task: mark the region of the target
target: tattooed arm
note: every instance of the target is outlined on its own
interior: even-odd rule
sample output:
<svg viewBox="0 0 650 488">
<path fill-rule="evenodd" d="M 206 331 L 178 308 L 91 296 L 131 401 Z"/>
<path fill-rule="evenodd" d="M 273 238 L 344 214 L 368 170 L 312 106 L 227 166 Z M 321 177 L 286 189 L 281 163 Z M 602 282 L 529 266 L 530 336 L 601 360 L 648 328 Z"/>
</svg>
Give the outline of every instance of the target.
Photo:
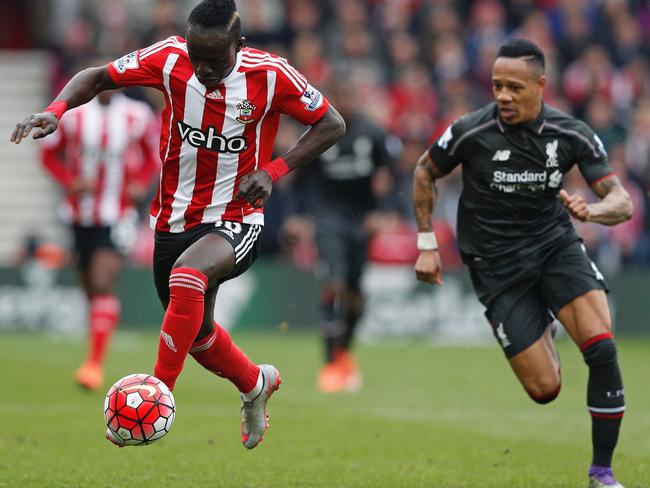
<svg viewBox="0 0 650 488">
<path fill-rule="evenodd" d="M 632 217 L 633 207 L 630 196 L 621 184 L 617 176 L 613 175 L 598 182 L 591 187 L 601 200 L 597 203 L 587 204 L 583 198 L 577 195 L 570 195 L 564 190 L 560 190 L 560 195 L 565 207 L 573 217 L 583 222 L 594 222 L 609 226 L 614 225 L 630 219 Z"/>
<path fill-rule="evenodd" d="M 420 157 L 414 170 L 413 189 L 413 203 L 418 232 L 433 232 L 432 225 L 432 218 L 437 196 L 437 190 L 435 186 L 435 181 L 444 175 L 436 167 L 427 151 Z M 416 278 L 421 281 L 436 284 L 442 284 L 442 267 L 438 250 L 423 250 L 419 252 L 419 256 L 415 265 Z"/>
</svg>

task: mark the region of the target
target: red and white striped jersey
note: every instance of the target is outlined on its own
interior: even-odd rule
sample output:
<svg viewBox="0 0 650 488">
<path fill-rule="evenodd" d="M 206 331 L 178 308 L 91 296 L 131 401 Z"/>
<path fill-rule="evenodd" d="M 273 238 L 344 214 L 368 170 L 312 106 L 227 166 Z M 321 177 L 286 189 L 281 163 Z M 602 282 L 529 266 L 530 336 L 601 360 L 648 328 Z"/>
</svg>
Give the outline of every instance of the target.
<svg viewBox="0 0 650 488">
<path fill-rule="evenodd" d="M 65 220 L 84 226 L 110 226 L 116 223 L 133 204 L 127 194 L 127 187 L 132 181 L 148 188 L 160 166 L 156 148 L 156 138 L 159 124 L 153 112 L 145 103 L 133 100 L 120 93 L 111 95 L 110 104 L 102 105 L 97 99 L 67 112 L 62 117 L 57 131 L 43 140 L 41 147 L 42 163 L 55 180 L 65 188 L 76 180 L 83 180 L 91 186 L 92 190 L 76 194 L 67 194 L 63 212 Z"/>
<path fill-rule="evenodd" d="M 312 125 L 327 112 L 328 102 L 285 59 L 256 49 L 246 48 L 237 53 L 236 65 L 217 88 L 206 89 L 195 76 L 184 39 L 175 36 L 127 55 L 108 66 L 113 82 L 121 86 L 137 85 L 155 87 L 164 94 L 166 101 L 163 117 L 160 145 L 160 154 L 163 161 L 159 193 L 152 203 L 150 211 L 152 227 L 158 231 L 180 233 L 202 223 L 230 220 L 253 224 L 263 224 L 263 210 L 254 208 L 243 199 L 235 199 L 240 178 L 270 161 L 281 114 L 287 114 L 303 124 Z"/>
</svg>

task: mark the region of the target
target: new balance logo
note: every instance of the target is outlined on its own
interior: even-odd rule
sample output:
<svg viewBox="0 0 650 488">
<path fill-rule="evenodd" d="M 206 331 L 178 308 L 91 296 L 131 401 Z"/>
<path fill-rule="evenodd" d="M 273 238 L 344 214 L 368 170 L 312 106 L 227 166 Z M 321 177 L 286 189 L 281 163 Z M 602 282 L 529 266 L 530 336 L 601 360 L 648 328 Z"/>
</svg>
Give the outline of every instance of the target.
<svg viewBox="0 0 650 488">
<path fill-rule="evenodd" d="M 173 351 L 173 352 L 177 352 L 177 350 L 174 344 L 172 337 L 168 334 L 163 331 L 161 331 L 161 337 L 169 349 Z"/>
<path fill-rule="evenodd" d="M 221 93 L 219 89 L 216 89 L 206 94 L 206 97 L 210 99 L 217 100 L 223 100 L 224 98 L 223 94 Z"/>
<path fill-rule="evenodd" d="M 508 161 L 510 156 L 511 152 L 510 150 L 497 150 L 494 155 L 492 159 L 492 161 Z"/>
</svg>

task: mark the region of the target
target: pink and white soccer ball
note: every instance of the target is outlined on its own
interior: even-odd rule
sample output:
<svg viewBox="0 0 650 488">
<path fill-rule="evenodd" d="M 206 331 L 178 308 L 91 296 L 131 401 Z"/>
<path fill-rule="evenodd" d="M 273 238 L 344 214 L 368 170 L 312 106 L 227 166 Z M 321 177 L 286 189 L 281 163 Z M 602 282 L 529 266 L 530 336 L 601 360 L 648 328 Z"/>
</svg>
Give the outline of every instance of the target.
<svg viewBox="0 0 650 488">
<path fill-rule="evenodd" d="M 126 376 L 117 381 L 107 392 L 104 403 L 104 416 L 107 427 L 107 438 L 117 445 L 136 446 L 148 445 L 155 442 L 165 436 L 173 426 L 176 410 L 175 401 L 171 391 L 162 381 L 152 375 L 140 373 Z"/>
</svg>

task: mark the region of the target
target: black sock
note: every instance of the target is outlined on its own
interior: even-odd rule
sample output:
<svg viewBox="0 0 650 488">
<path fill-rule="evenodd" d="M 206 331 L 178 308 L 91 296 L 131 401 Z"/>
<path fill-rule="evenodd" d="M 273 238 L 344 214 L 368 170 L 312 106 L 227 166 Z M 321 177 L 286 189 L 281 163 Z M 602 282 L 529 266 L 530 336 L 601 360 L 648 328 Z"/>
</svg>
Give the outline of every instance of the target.
<svg viewBox="0 0 650 488">
<path fill-rule="evenodd" d="M 614 450 L 617 443 L 620 427 L 625 408 L 623 384 L 618 364 L 616 347 L 611 334 L 602 334 L 591 339 L 580 347 L 585 361 L 589 368 L 589 375 L 587 395 L 587 405 L 592 418 L 592 434 L 593 456 L 592 464 L 604 467 L 610 467 Z"/>
</svg>

